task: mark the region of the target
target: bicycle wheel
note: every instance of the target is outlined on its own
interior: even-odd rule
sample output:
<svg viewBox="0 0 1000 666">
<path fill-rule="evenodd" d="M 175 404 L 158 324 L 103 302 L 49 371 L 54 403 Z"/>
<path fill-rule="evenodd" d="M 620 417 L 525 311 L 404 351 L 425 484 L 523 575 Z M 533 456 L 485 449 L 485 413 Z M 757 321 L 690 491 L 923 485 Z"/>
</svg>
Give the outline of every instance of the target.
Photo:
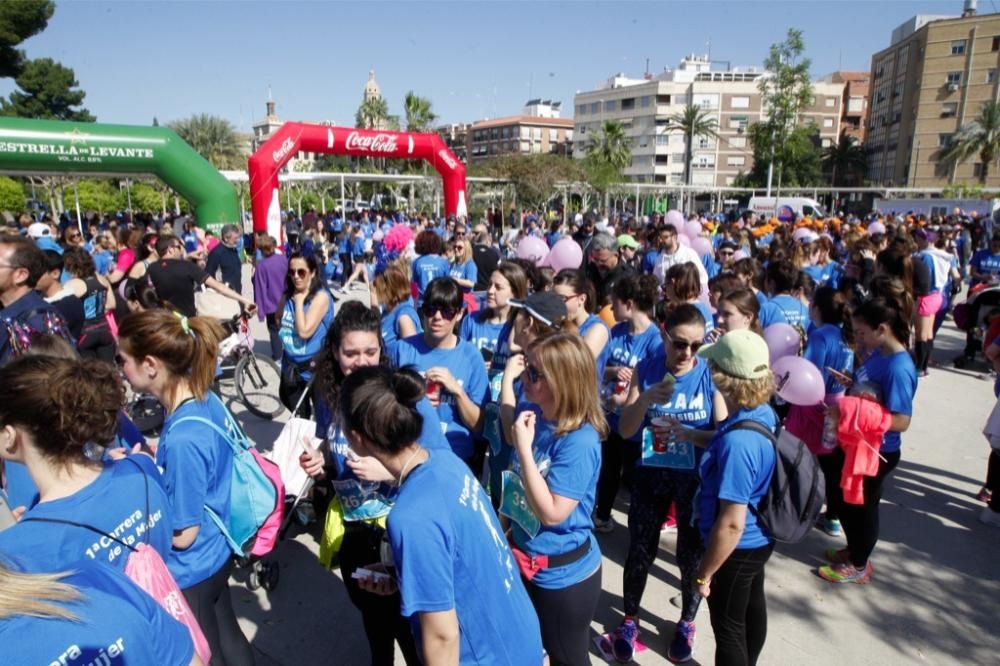
<svg viewBox="0 0 1000 666">
<path fill-rule="evenodd" d="M 235 367 L 235 380 L 237 395 L 250 412 L 262 418 L 270 419 L 280 414 L 284 407 L 279 398 L 278 391 L 280 380 L 280 368 L 271 358 L 254 353 L 249 353 L 241 356 Z"/>
</svg>

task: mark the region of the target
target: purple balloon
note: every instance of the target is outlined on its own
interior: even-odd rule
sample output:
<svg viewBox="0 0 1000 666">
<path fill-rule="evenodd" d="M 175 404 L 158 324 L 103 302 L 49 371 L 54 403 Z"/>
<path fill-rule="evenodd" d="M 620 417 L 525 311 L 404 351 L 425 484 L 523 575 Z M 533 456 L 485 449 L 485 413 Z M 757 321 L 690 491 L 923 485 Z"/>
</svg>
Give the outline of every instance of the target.
<svg viewBox="0 0 1000 666">
<path fill-rule="evenodd" d="M 791 404 L 802 406 L 814 406 L 822 403 L 825 396 L 825 386 L 821 372 L 814 364 L 803 358 L 795 356 L 786 356 L 772 363 L 772 370 L 778 388 L 777 392 L 780 397 Z"/>
<path fill-rule="evenodd" d="M 744 249 L 740 248 L 734 252 L 732 259 L 733 261 L 737 261 L 750 257 Z"/>
<path fill-rule="evenodd" d="M 699 236 L 691 239 L 691 247 L 698 253 L 699 257 L 703 257 L 707 255 L 711 255 L 713 252 L 713 246 L 711 241 L 707 237 Z"/>
<path fill-rule="evenodd" d="M 875 221 L 870 224 L 867 229 L 867 232 L 869 236 L 877 234 L 885 234 L 886 230 L 885 226 L 882 222 Z"/>
<path fill-rule="evenodd" d="M 533 236 L 527 236 L 521 240 L 518 244 L 516 253 L 518 258 L 529 260 L 538 265 L 546 256 L 550 251 L 545 241 L 540 238 Z"/>
<path fill-rule="evenodd" d="M 541 266 L 549 266 L 557 273 L 564 269 L 571 268 L 575 269 L 581 266 L 583 258 L 582 248 L 571 238 L 562 238 L 554 244 L 550 252 L 541 263 Z"/>
<path fill-rule="evenodd" d="M 693 220 L 686 223 L 684 227 L 684 233 L 692 240 L 700 236 L 703 230 L 703 228 L 700 222 Z"/>
<path fill-rule="evenodd" d="M 683 233 L 679 233 L 677 237 L 679 243 L 684 246 L 691 247 L 692 243 L 690 239 Z"/>
<path fill-rule="evenodd" d="M 666 223 L 672 225 L 677 229 L 679 233 L 683 231 L 685 222 L 683 214 L 676 210 L 671 210 L 666 213 L 665 220 Z"/>
<path fill-rule="evenodd" d="M 764 329 L 764 337 L 770 353 L 770 360 L 772 364 L 783 357 L 792 356 L 797 356 L 800 350 L 801 338 L 797 329 L 786 323 L 775 323 Z"/>
</svg>

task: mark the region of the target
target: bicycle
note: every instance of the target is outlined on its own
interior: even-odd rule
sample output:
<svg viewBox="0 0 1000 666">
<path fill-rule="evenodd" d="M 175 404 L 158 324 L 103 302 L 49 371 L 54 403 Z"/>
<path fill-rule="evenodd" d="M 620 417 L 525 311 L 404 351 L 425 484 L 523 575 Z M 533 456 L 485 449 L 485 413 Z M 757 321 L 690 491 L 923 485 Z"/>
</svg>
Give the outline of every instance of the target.
<svg viewBox="0 0 1000 666">
<path fill-rule="evenodd" d="M 218 368 L 220 380 L 227 372 L 231 372 L 238 397 L 250 412 L 261 418 L 271 419 L 281 413 L 284 407 L 278 396 L 278 390 L 281 374 L 278 364 L 271 358 L 254 352 L 254 338 L 250 329 L 248 316 L 245 312 L 235 315 L 231 320 L 222 322 L 223 326 L 231 334 L 220 343 L 218 359 Z"/>
</svg>

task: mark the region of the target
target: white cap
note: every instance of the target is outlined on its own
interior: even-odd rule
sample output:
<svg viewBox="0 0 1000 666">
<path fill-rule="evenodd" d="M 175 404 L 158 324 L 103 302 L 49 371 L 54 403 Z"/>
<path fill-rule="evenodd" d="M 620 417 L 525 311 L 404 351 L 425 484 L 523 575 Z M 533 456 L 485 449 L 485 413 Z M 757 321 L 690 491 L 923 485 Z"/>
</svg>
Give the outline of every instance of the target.
<svg viewBox="0 0 1000 666">
<path fill-rule="evenodd" d="M 28 236 L 34 239 L 51 236 L 51 229 L 47 224 L 40 222 L 34 222 L 28 228 Z"/>
</svg>

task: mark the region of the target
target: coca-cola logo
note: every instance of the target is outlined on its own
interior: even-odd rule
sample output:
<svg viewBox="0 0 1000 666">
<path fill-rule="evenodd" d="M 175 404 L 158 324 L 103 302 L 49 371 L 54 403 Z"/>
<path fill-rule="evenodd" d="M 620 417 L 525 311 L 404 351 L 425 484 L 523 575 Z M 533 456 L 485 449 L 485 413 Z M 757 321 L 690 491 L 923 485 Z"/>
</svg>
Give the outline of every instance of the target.
<svg viewBox="0 0 1000 666">
<path fill-rule="evenodd" d="M 368 152 L 393 153 L 397 150 L 396 136 L 385 134 L 377 134 L 373 136 L 362 135 L 357 132 L 351 132 L 348 136 L 346 142 L 346 148 L 349 150 L 356 150 Z"/>
<path fill-rule="evenodd" d="M 279 162 L 287 156 L 294 146 L 294 141 L 289 137 L 284 140 L 278 150 L 274 151 L 272 155 L 274 162 Z"/>
<path fill-rule="evenodd" d="M 452 170 L 456 169 L 458 165 L 448 152 L 447 150 L 443 149 L 439 151 L 438 155 Z"/>
</svg>

